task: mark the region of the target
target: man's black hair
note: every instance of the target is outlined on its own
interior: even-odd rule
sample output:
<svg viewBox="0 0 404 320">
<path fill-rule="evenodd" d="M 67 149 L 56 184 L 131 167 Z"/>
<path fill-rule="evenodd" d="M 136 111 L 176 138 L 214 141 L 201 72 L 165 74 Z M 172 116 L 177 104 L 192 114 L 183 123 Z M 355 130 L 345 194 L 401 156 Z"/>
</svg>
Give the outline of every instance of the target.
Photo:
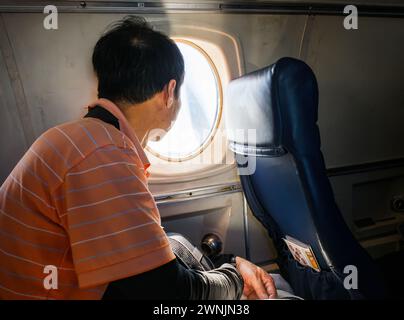
<svg viewBox="0 0 404 320">
<path fill-rule="evenodd" d="M 128 16 L 110 26 L 108 30 L 98 41 L 95 46 L 92 58 L 93 66 L 98 78 L 98 98 L 106 98 L 114 102 L 139 103 L 144 102 L 163 90 L 164 86 L 173 78 L 177 83 L 174 96 L 178 97 L 180 87 L 183 81 L 184 73 L 184 61 L 181 53 L 174 41 L 165 35 L 152 29 L 143 17 Z"/>
</svg>

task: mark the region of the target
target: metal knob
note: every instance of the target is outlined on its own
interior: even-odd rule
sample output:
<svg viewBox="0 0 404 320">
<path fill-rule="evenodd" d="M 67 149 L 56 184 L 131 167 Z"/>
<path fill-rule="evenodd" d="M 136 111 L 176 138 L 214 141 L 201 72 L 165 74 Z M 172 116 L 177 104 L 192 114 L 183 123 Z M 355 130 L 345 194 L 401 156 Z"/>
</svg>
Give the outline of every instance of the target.
<svg viewBox="0 0 404 320">
<path fill-rule="evenodd" d="M 215 234 L 211 233 L 205 235 L 202 239 L 201 244 L 201 248 L 203 252 L 206 256 L 211 257 L 218 255 L 222 251 L 223 245 L 221 240 L 220 237 Z"/>
<path fill-rule="evenodd" d="M 391 201 L 391 207 L 393 211 L 398 212 L 404 212 L 404 196 L 394 196 Z"/>
</svg>

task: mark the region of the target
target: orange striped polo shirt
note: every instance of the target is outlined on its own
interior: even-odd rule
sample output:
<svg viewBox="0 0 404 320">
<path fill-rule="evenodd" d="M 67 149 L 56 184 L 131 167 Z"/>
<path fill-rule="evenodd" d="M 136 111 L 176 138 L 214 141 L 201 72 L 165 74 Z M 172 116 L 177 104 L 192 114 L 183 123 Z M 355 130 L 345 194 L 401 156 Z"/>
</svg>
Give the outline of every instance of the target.
<svg viewBox="0 0 404 320">
<path fill-rule="evenodd" d="M 144 165 L 139 154 L 140 151 L 129 137 L 111 125 L 95 118 L 85 118 L 51 128 L 38 138 L 15 167 L 0 189 L 0 299 L 100 299 L 109 282 L 151 270 L 172 260 L 174 256 L 161 224 L 159 213 L 153 198 L 148 188 Z M 46 266 L 55 266 L 57 271 L 57 288 L 47 288 L 44 284 Z"/>
</svg>

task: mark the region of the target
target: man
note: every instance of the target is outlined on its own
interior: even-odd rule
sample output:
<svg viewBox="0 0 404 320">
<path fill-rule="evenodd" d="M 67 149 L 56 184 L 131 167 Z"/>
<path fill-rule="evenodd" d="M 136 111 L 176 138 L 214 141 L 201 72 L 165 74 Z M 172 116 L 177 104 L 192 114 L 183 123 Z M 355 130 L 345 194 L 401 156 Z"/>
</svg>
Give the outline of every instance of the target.
<svg viewBox="0 0 404 320">
<path fill-rule="evenodd" d="M 112 26 L 98 41 L 93 52 L 93 66 L 98 79 L 98 100 L 90 105 L 87 115 L 82 119 L 51 128 L 37 139 L 11 173 L 0 189 L 0 299 L 110 299 L 123 298 L 146 299 L 239 299 L 243 291 L 248 298 L 261 298 L 276 297 L 276 291 L 272 278 L 261 269 L 238 256 L 233 264 L 227 263 L 212 271 L 204 272 L 186 269 L 177 260 L 162 229 L 159 212 L 147 185 L 147 169 L 149 165 L 143 149 L 149 139 L 157 140 L 156 129 L 169 130 L 180 108 L 180 89 L 184 76 L 184 61 L 175 43 L 166 36 L 151 29 L 142 18 L 128 17 Z"/>
</svg>

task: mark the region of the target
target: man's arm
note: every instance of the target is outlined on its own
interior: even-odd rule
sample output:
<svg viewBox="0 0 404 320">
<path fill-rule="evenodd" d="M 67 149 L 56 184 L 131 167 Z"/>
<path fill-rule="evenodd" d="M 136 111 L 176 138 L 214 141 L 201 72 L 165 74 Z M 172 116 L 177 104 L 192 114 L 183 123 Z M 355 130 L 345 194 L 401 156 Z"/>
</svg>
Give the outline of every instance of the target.
<svg viewBox="0 0 404 320">
<path fill-rule="evenodd" d="M 218 268 L 211 271 L 199 271 L 187 269 L 175 259 L 170 262 L 160 267 L 138 275 L 112 282 L 108 286 L 103 299 L 129 299 L 144 300 L 161 299 L 202 300 L 236 300 L 241 297 L 243 289 L 243 281 L 236 268 L 229 264 L 225 264 Z"/>
</svg>

